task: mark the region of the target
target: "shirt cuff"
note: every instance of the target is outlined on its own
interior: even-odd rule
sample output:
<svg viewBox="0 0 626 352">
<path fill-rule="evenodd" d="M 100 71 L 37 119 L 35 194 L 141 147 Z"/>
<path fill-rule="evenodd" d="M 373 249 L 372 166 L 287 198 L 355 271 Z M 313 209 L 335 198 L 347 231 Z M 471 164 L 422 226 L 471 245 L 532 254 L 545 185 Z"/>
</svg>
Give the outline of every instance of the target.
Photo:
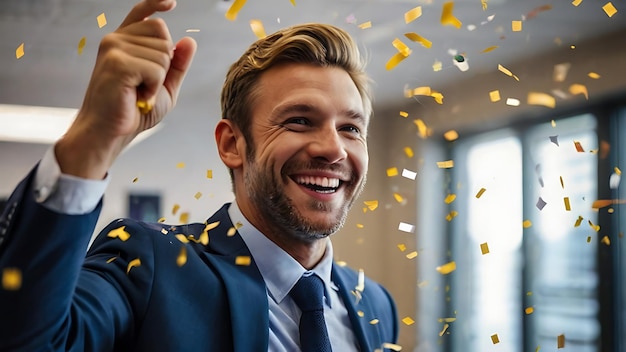
<svg viewBox="0 0 626 352">
<path fill-rule="evenodd" d="M 109 174 L 102 180 L 85 179 L 78 177 L 61 173 L 60 167 L 54 153 L 54 146 L 49 148 L 40 162 L 36 172 L 33 189 L 35 200 L 47 208 L 56 212 L 69 215 L 80 215 L 89 213 L 95 209 L 103 196 L 109 182 Z"/>
</svg>

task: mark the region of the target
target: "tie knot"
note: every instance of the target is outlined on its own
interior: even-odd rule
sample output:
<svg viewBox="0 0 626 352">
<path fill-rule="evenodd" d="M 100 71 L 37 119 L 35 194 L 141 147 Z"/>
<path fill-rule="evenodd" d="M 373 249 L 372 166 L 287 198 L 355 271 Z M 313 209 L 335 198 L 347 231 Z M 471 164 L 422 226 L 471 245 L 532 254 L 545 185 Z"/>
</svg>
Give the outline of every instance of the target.
<svg viewBox="0 0 626 352">
<path fill-rule="evenodd" d="M 291 290 L 289 294 L 301 310 L 303 312 L 318 310 L 323 310 L 324 285 L 322 279 L 315 275 L 311 275 L 307 276 L 302 276 L 296 284 Z"/>
</svg>

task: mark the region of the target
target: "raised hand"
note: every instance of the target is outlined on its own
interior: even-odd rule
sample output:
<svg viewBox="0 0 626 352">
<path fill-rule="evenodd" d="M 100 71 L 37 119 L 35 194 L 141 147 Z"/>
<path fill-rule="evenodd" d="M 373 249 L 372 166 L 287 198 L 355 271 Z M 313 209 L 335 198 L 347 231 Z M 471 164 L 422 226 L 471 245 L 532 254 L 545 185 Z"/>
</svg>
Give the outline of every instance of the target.
<svg viewBox="0 0 626 352">
<path fill-rule="evenodd" d="M 172 10 L 175 6 L 175 0 L 143 0 L 132 9 L 116 31 L 105 36 L 101 42 L 93 73 L 82 105 L 74 123 L 67 132 L 57 143 L 55 147 L 56 156 L 63 173 L 85 178 L 102 179 L 121 151 L 137 134 L 158 124 L 175 105 L 180 88 L 196 50 L 195 40 L 187 37 L 174 44 L 166 24 L 161 18 L 148 18 L 156 12 Z M 148 112 L 137 107 L 137 101 L 150 103 L 151 108 Z"/>
</svg>

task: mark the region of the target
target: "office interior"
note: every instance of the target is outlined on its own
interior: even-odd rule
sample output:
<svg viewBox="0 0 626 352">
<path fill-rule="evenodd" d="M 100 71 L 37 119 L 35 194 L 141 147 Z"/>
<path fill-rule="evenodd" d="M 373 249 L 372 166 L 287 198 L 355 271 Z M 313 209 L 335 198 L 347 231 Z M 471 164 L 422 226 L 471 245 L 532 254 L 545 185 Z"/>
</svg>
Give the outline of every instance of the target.
<svg viewBox="0 0 626 352">
<path fill-rule="evenodd" d="M 362 45 L 374 83 L 374 111 L 369 130 L 370 164 L 366 189 L 353 208 L 343 229 L 332 237 L 336 258 L 382 283 L 396 299 L 401 329 L 397 345 L 380 346 L 386 350 L 447 352 L 468 351 L 626 351 L 626 263 L 624 256 L 626 196 L 620 175 L 626 168 L 626 6 L 622 1 L 559 1 L 467 0 L 451 2 L 434 0 L 248 1 L 233 20 L 224 18 L 233 1 L 180 0 L 174 12 L 163 14 L 174 37 L 194 36 L 200 47 L 176 107 L 162 124 L 127 149 L 110 171 L 111 178 L 97 230 L 115 218 L 132 216 L 175 224 L 185 221 L 202 222 L 225 202 L 233 200 L 228 172 L 218 159 L 212 130 L 219 117 L 219 92 L 227 67 L 260 33 L 249 25 L 252 19 L 262 22 L 267 33 L 290 24 L 312 21 L 330 22 L 348 30 Z M 115 28 L 131 5 L 130 1 L 62 0 L 38 1 L 6 0 L 0 12 L 0 199 L 4 199 L 45 153 L 80 106 L 101 37 Z M 413 41 L 405 33 L 416 33 L 428 41 Z M 398 54 L 403 55 L 394 65 L 388 62 Z M 28 124 L 31 118 L 45 119 Z"/>
</svg>

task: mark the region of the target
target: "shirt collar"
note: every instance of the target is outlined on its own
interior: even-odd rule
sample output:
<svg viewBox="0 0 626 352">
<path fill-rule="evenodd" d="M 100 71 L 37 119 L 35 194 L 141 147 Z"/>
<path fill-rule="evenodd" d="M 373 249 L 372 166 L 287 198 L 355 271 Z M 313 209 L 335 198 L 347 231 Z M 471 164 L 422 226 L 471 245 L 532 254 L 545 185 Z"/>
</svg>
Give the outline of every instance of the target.
<svg viewBox="0 0 626 352">
<path fill-rule="evenodd" d="M 313 273 L 319 276 L 324 281 L 326 293 L 331 289 L 337 291 L 338 289 L 331 281 L 333 250 L 330 238 L 328 240 L 325 252 L 320 262 L 312 270 L 307 270 L 285 251 L 270 240 L 257 229 L 244 217 L 235 200 L 227 210 L 233 224 L 241 224 L 238 228 L 238 232 L 248 248 L 266 284 L 270 297 L 280 304 L 303 274 L 309 275 Z M 331 306 L 330 296 L 326 294 L 326 303 Z"/>
</svg>

